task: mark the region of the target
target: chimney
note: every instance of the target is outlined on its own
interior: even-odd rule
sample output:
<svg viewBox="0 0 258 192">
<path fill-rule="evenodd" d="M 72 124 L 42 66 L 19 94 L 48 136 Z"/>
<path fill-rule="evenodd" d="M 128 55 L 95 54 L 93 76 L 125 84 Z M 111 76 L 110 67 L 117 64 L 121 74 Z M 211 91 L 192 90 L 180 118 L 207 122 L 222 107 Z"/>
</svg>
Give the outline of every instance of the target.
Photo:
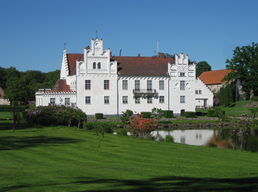
<svg viewBox="0 0 258 192">
<path fill-rule="evenodd" d="M 160 58 L 163 59 L 164 59 L 164 53 L 160 53 Z"/>
<path fill-rule="evenodd" d="M 138 54 L 138 57 L 140 57 L 140 54 Z"/>
<path fill-rule="evenodd" d="M 112 58 L 112 52 L 110 52 L 110 58 Z"/>
</svg>

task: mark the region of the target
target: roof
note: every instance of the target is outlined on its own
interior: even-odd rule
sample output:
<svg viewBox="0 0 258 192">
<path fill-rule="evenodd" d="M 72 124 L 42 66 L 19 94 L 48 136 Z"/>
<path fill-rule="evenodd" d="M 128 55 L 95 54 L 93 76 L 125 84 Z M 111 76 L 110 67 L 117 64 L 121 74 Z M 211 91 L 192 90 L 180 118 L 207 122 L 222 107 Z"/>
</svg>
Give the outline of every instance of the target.
<svg viewBox="0 0 258 192">
<path fill-rule="evenodd" d="M 218 84 L 222 84 L 223 83 L 222 80 L 227 74 L 231 72 L 231 70 L 229 69 L 221 69 L 223 70 L 207 71 L 202 73 L 199 77 L 206 85 Z"/>
<path fill-rule="evenodd" d="M 67 84 L 65 79 L 58 79 L 53 88 L 51 91 L 58 92 L 70 92 L 70 86 L 68 85 Z"/>
<path fill-rule="evenodd" d="M 168 63 L 172 63 L 171 64 L 175 63 L 174 59 L 170 57 L 163 58 L 163 59 L 159 57 L 139 57 L 141 56 L 135 57 L 114 56 L 113 55 L 112 60 L 117 60 L 117 65 L 118 71 L 120 75 L 131 76 L 167 76 L 168 67 Z"/>
<path fill-rule="evenodd" d="M 67 54 L 67 57 L 69 69 L 69 75 L 75 75 L 76 73 L 76 60 L 81 61 L 85 60 L 84 59 L 84 55 L 82 54 Z"/>
</svg>

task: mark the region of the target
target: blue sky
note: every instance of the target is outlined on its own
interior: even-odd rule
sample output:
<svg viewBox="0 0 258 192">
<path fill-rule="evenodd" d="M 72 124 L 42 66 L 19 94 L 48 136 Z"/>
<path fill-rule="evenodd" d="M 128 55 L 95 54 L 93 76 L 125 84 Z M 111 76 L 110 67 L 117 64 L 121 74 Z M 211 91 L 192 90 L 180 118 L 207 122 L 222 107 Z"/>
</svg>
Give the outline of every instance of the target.
<svg viewBox="0 0 258 192">
<path fill-rule="evenodd" d="M 117 56 L 122 48 L 122 56 L 135 56 L 139 53 L 143 56 L 153 56 L 157 50 L 157 41 L 159 41 L 159 51 L 164 53 L 177 54 L 181 52 L 189 55 L 190 59 L 197 62 L 206 61 L 210 64 L 213 70 L 224 69 L 226 59 L 231 59 L 236 46 L 242 46 L 249 45 L 253 42 L 257 43 L 258 33 L 257 12 L 258 0 L 166 0 L 121 0 L 117 1 L 111 0 L 76 0 L 72 1 L 62 0 L 0 0 L 0 66 L 5 68 L 14 67 L 20 71 L 37 70 L 44 72 L 53 71 L 61 67 L 62 54 L 65 42 L 68 53 L 83 53 L 83 48 L 90 45 L 90 38 L 96 38 L 96 31 L 98 31 L 98 38 L 102 38 L 104 42 L 104 48 L 110 48 L 113 54 Z"/>
</svg>

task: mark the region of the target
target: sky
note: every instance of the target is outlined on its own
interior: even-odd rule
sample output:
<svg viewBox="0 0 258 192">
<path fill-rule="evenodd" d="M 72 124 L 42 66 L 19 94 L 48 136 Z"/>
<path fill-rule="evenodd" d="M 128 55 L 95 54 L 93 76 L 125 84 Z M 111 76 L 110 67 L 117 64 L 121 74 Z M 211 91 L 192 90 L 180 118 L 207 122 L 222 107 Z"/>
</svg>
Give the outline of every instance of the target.
<svg viewBox="0 0 258 192">
<path fill-rule="evenodd" d="M 226 69 L 226 59 L 232 59 L 234 49 L 238 46 L 246 46 L 258 41 L 258 21 L 257 0 L 147 0 L 63 0 L 0 0 L 0 67 L 6 68 L 13 67 L 20 71 L 37 70 L 44 72 L 54 71 L 61 68 L 62 57 L 65 42 L 67 53 L 83 53 L 84 47 L 90 46 L 91 38 L 96 38 L 96 30 L 98 39 L 103 38 L 104 49 L 110 48 L 113 55 L 119 56 L 120 49 L 122 56 L 152 56 L 157 54 L 157 40 L 159 44 L 159 52 L 174 54 L 187 53 L 190 59 L 197 62 L 206 61 L 211 65 L 212 70 Z"/>
</svg>

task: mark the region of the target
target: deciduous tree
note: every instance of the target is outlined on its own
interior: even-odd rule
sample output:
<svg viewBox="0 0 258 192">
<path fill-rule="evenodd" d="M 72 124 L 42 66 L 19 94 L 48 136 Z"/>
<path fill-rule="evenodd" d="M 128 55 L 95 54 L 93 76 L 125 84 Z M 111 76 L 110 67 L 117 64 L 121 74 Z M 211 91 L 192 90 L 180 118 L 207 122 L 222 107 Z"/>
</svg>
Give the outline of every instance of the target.
<svg viewBox="0 0 258 192">
<path fill-rule="evenodd" d="M 196 68 L 196 77 L 199 77 L 203 72 L 207 71 L 211 71 L 211 66 L 205 61 L 201 61 L 197 63 Z"/>
</svg>

